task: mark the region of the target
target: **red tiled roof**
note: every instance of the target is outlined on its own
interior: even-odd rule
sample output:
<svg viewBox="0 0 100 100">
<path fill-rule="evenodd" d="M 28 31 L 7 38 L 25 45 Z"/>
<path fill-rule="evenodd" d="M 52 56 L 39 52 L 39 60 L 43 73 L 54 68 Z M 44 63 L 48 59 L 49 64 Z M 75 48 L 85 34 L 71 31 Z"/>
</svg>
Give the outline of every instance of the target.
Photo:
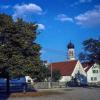
<svg viewBox="0 0 100 100">
<path fill-rule="evenodd" d="M 59 70 L 62 76 L 67 76 L 65 75 L 70 76 L 71 75 L 77 63 L 77 60 L 72 60 L 74 61 L 70 61 L 62 62 L 52 63 L 52 70 Z M 49 67 L 50 69 L 50 66 Z"/>
<path fill-rule="evenodd" d="M 90 68 L 91 68 L 94 63 L 92 62 L 86 62 L 82 63 L 82 65 L 86 73 Z"/>
</svg>

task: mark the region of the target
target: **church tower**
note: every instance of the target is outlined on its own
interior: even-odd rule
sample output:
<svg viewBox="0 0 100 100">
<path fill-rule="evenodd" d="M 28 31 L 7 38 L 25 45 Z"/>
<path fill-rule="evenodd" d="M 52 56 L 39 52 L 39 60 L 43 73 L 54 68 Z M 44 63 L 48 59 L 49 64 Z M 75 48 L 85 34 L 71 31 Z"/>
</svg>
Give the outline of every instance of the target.
<svg viewBox="0 0 100 100">
<path fill-rule="evenodd" d="M 73 43 L 69 42 L 68 46 L 67 44 L 68 52 L 68 60 L 70 61 L 71 60 L 75 60 L 75 56 L 74 45 Z"/>
</svg>

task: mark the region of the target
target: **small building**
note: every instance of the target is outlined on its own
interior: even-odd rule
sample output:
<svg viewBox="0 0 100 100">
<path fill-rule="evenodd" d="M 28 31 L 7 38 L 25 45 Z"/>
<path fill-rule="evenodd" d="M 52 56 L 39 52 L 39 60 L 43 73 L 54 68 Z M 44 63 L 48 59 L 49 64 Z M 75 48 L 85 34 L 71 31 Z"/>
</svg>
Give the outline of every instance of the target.
<svg viewBox="0 0 100 100">
<path fill-rule="evenodd" d="M 100 65 L 97 63 L 86 62 L 82 64 L 85 71 L 87 75 L 87 82 L 90 84 L 100 84 Z"/>
<path fill-rule="evenodd" d="M 55 70 L 59 70 L 61 74 L 62 75 L 60 80 L 58 81 L 63 82 L 68 82 L 72 80 L 70 79 L 77 78 L 78 81 L 86 81 L 86 71 L 85 73 L 84 69 L 81 64 L 80 61 L 75 59 L 74 44 L 73 44 L 70 42 L 67 47 L 68 49 L 68 61 L 61 62 L 57 62 L 51 63 L 51 67 L 53 67 L 50 69 Z"/>
</svg>

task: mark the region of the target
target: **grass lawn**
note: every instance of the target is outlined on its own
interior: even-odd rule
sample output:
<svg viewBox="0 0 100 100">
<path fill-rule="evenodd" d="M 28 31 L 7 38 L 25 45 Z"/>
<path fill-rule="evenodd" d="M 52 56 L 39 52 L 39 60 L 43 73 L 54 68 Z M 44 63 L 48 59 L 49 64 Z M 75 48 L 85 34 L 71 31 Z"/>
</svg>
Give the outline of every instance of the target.
<svg viewBox="0 0 100 100">
<path fill-rule="evenodd" d="M 53 90 L 47 90 L 47 91 L 33 92 L 19 93 L 12 93 L 8 96 L 11 97 L 37 97 L 42 96 L 55 95 L 63 94 L 63 92 L 53 91 L 55 90 L 51 91 Z"/>
</svg>

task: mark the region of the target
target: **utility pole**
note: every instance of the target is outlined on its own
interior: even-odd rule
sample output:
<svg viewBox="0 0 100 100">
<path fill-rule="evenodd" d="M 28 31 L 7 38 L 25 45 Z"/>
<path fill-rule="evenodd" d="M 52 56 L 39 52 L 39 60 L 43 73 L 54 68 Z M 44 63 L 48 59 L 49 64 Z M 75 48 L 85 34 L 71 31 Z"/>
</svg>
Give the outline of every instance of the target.
<svg viewBox="0 0 100 100">
<path fill-rule="evenodd" d="M 49 65 L 51 65 L 50 68 L 51 68 L 50 73 L 51 71 L 51 81 L 50 79 L 51 83 L 50 86 L 51 84 L 51 89 L 52 87 L 52 63 Z"/>
</svg>

